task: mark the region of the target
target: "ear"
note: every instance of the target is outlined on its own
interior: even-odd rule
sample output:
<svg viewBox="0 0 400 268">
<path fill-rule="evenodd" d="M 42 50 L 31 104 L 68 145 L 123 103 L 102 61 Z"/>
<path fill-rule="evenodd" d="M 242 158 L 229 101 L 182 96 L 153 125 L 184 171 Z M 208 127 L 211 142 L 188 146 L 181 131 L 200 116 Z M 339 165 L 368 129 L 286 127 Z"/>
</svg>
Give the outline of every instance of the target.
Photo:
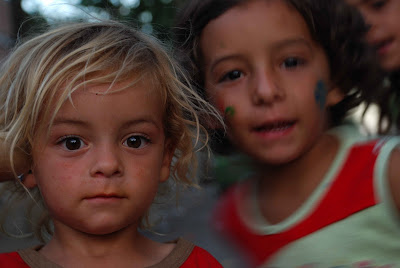
<svg viewBox="0 0 400 268">
<path fill-rule="evenodd" d="M 327 102 L 326 102 L 328 107 L 331 107 L 335 105 L 344 99 L 345 96 L 344 95 L 340 89 L 336 87 L 332 88 L 331 88 L 327 94 Z"/>
<path fill-rule="evenodd" d="M 30 169 L 28 173 L 24 175 L 24 179 L 23 179 L 22 183 L 26 188 L 31 189 L 37 186 L 36 179 L 34 175 Z"/>
<path fill-rule="evenodd" d="M 171 164 L 173 156 L 174 156 L 175 148 L 174 146 L 171 146 L 170 142 L 166 141 L 164 149 L 164 152 L 162 164 L 160 174 L 160 182 L 164 182 L 167 181 L 170 176 Z"/>
</svg>

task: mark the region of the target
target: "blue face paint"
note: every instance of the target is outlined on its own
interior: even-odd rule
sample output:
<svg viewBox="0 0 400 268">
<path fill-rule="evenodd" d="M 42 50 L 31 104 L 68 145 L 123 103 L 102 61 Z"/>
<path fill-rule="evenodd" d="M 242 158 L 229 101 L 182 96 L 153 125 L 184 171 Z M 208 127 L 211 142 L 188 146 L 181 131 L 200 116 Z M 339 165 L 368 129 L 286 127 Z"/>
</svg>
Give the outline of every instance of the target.
<svg viewBox="0 0 400 268">
<path fill-rule="evenodd" d="M 316 102 L 321 110 L 323 110 L 325 107 L 326 102 L 327 90 L 325 84 L 322 80 L 319 80 L 317 83 L 314 93 Z"/>
</svg>

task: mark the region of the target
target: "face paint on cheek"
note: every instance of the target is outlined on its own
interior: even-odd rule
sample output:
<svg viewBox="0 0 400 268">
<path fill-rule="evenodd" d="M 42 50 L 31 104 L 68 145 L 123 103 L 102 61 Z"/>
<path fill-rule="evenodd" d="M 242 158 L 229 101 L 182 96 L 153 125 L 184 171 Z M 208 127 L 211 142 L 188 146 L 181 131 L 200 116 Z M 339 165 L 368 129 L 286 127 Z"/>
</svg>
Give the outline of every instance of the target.
<svg viewBox="0 0 400 268">
<path fill-rule="evenodd" d="M 314 93 L 316 102 L 320 109 L 323 110 L 325 107 L 326 102 L 327 90 L 325 84 L 322 80 L 319 80 L 317 83 Z"/>
<path fill-rule="evenodd" d="M 233 106 L 229 106 L 227 107 L 226 107 L 225 111 L 225 115 L 229 117 L 233 117 L 235 113 L 235 110 Z"/>
</svg>

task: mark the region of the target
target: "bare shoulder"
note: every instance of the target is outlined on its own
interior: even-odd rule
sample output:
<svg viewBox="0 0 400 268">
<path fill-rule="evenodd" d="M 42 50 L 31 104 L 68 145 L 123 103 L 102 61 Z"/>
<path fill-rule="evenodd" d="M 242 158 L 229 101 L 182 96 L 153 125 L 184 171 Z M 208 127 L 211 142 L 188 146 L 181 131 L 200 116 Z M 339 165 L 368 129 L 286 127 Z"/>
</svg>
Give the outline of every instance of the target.
<svg viewBox="0 0 400 268">
<path fill-rule="evenodd" d="M 399 212 L 400 210 L 400 148 L 397 148 L 392 151 L 389 161 L 388 172 L 388 179 L 393 199 L 398 210 Z"/>
</svg>

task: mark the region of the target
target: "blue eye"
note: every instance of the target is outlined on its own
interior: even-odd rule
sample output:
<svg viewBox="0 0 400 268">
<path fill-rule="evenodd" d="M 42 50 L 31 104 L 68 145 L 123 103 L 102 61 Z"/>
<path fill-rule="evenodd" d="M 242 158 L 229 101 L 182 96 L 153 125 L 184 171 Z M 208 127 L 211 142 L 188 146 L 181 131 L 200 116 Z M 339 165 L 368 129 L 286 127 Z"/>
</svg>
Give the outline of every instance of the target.
<svg viewBox="0 0 400 268">
<path fill-rule="evenodd" d="M 81 149 L 84 144 L 82 140 L 78 137 L 73 136 L 69 137 L 66 137 L 61 140 L 60 143 L 65 149 L 72 151 Z"/>
<path fill-rule="evenodd" d="M 234 71 L 231 71 L 227 73 L 222 77 L 221 81 L 233 81 L 239 79 L 241 76 L 242 78 L 243 73 L 241 71 L 237 70 L 232 70 Z"/>
<path fill-rule="evenodd" d="M 136 135 L 132 136 L 131 136 L 125 140 L 123 144 L 131 148 L 141 148 L 147 145 L 150 141 L 148 138 L 142 136 Z"/>
<path fill-rule="evenodd" d="M 286 59 L 285 59 L 282 64 L 284 68 L 295 68 L 299 66 L 304 64 L 304 60 L 299 59 L 299 58 L 294 57 L 290 57 Z"/>
</svg>

